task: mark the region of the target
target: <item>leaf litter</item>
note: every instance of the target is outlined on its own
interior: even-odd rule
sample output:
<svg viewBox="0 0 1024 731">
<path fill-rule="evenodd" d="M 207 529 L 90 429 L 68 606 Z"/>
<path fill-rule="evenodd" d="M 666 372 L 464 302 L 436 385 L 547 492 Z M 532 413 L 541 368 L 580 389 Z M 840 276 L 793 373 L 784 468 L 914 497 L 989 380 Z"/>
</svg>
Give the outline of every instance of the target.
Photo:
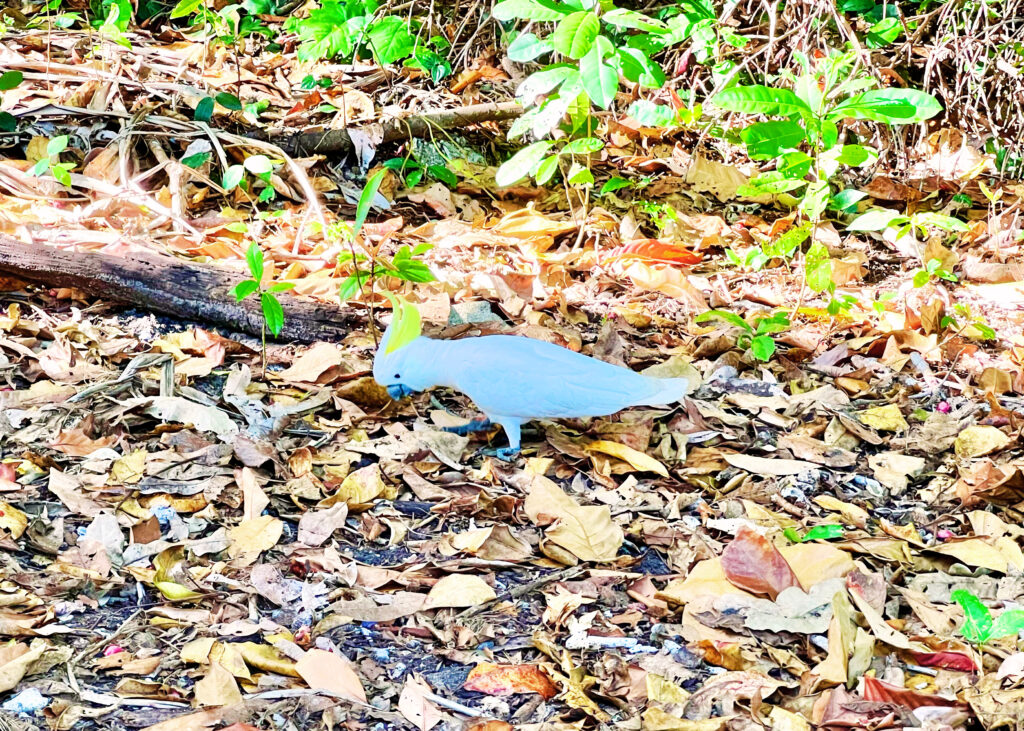
<svg viewBox="0 0 1024 731">
<path fill-rule="evenodd" d="M 14 727 L 26 707 L 51 730 L 103 725 L 169 731 L 282 727 L 529 729 L 618 728 L 664 730 L 1012 726 L 1024 707 L 1022 507 L 1020 277 L 1004 245 L 1019 233 L 1020 185 L 1001 188 L 1000 214 L 980 209 L 957 251 L 931 249 L 972 280 L 960 293 L 996 328 L 1002 348 L 990 348 L 966 326 L 938 338 L 949 292 L 939 283 L 909 291 L 905 270 L 868 283 L 869 263 L 907 245 L 889 235 L 834 240 L 833 274 L 881 309 L 858 308 L 832 319 L 818 301 L 805 301 L 778 342 L 786 347 L 768 366 L 737 345 L 736 324 L 694 321 L 692 315 L 723 307 L 746 323 L 765 308 L 798 302 L 797 281 L 783 272 L 725 269 L 714 262 L 725 248 L 747 248 L 787 225 L 752 214 L 736 197 L 748 174 L 664 139 L 640 134 L 614 140 L 632 159 L 595 159 L 607 175 L 660 169 L 650 196 L 679 208 L 657 231 L 617 195 L 580 217 L 567 196 L 523 185 L 499 191 L 492 167 L 468 164 L 456 189 L 385 178 L 392 219 L 367 223 L 366 238 L 383 247 L 431 243 L 427 260 L 440 280 L 414 289 L 428 333 L 449 336 L 510 332 L 540 338 L 645 372 L 691 379 L 691 397 L 676 410 L 637 410 L 586 422 L 538 423 L 526 429 L 524 459 L 512 465 L 479 455 L 491 434 L 462 437 L 440 430 L 475 415 L 471 403 L 445 391 L 394 404 L 368 376 L 374 339 L 355 329 L 342 343 L 272 344 L 265 374 L 254 339 L 94 302 L 89 292 L 11 288 L 0 323 L 0 552 L 1 721 Z M 239 190 L 204 210 L 216 189 L 193 182 L 186 203 L 176 181 L 119 199 L 102 185 L 123 184 L 118 168 L 147 162 L 106 145 L 82 169 L 91 205 L 38 203 L 65 193 L 22 173 L 48 144 L 41 134 L 0 175 L 17 225 L 44 229 L 57 247 L 126 255 L 161 243 L 180 256 L 217 258 L 241 272 L 246 226 L 257 222 Z M 261 234 L 276 281 L 293 283 L 298 295 L 330 301 L 338 286 L 333 244 L 307 228 L 307 210 L 290 202 Z M 991 160 L 947 128 L 925 138 L 908 173 L 930 190 L 975 181 Z M 272 181 L 275 191 L 298 204 L 307 188 L 323 194 L 333 218 L 351 182 L 330 176 L 317 158 L 298 158 Z M 136 89 L 143 73 L 159 76 L 198 45 L 149 40 L 131 51 L 118 81 Z M 227 131 L 142 115 L 136 135 L 168 128 L 255 155 Z M 342 72 L 352 121 L 373 119 L 377 103 L 365 69 Z M 64 83 L 21 93 L 17 103 L 66 103 L 75 92 L 100 109 L 106 90 Z M 877 200 L 918 200 L 922 190 L 881 175 L 861 188 Z M 318 103 L 287 98 L 274 103 L 312 119 Z M 502 84 L 504 73 L 481 55 L 476 76 Z M 198 103 L 184 86 L 169 80 L 162 88 Z M 462 102 L 480 101 L 474 82 L 465 80 Z M 902 286 L 905 303 L 877 299 Z M 25 42 L 30 65 L 49 62 Z"/>
</svg>

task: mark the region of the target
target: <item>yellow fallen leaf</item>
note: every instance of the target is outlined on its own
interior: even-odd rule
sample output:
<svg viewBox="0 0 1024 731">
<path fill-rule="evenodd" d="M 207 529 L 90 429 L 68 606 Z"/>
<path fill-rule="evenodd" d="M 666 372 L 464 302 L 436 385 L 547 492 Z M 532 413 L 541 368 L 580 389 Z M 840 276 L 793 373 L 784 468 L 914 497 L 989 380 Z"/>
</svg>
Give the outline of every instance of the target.
<svg viewBox="0 0 1024 731">
<path fill-rule="evenodd" d="M 930 551 L 956 559 L 968 567 L 989 569 L 996 572 L 1005 573 L 1009 563 L 1006 556 L 997 548 L 978 538 L 969 538 L 962 541 L 952 541 L 930 547 Z"/>
<path fill-rule="evenodd" d="M 207 664 L 211 650 L 216 642 L 215 638 L 208 637 L 206 638 L 199 638 L 186 643 L 180 651 L 179 657 L 182 662 L 198 664 Z"/>
<path fill-rule="evenodd" d="M 195 698 L 197 706 L 225 706 L 242 702 L 242 696 L 234 677 L 229 671 L 216 662 L 212 661 L 205 677 L 196 683 L 195 690 Z"/>
<path fill-rule="evenodd" d="M 670 714 L 660 708 L 652 706 L 643 712 L 642 731 L 722 731 L 734 716 L 726 716 L 708 719 L 694 720 L 687 720 Z"/>
<path fill-rule="evenodd" d="M 139 481 L 144 475 L 148 452 L 144 449 L 137 449 L 116 460 L 111 467 L 111 481 L 116 484 L 132 484 Z"/>
<path fill-rule="evenodd" d="M 816 504 L 825 509 L 834 511 L 840 514 L 844 521 L 852 525 L 859 527 L 866 527 L 870 516 L 868 512 L 862 508 L 854 504 L 845 502 L 831 496 L 821 495 L 812 499 Z"/>
<path fill-rule="evenodd" d="M 228 549 L 228 555 L 233 558 L 244 556 L 250 557 L 254 560 L 262 552 L 271 548 L 277 544 L 283 532 L 283 522 L 272 516 L 260 516 L 253 519 L 245 521 L 229 531 L 229 537 L 232 542 Z"/>
<path fill-rule="evenodd" d="M 630 464 L 635 470 L 654 473 L 664 477 L 669 477 L 666 467 L 659 461 L 635 449 L 614 441 L 596 440 L 589 443 L 586 448 L 589 451 L 597 451 L 617 458 Z"/>
<path fill-rule="evenodd" d="M 239 648 L 245 661 L 253 667 L 271 673 L 293 677 L 300 677 L 297 668 L 296 663 L 285 656 L 272 646 L 253 642 L 239 643 Z"/>
<path fill-rule="evenodd" d="M 362 684 L 347 658 L 324 650 L 312 649 L 304 654 L 295 665 L 296 671 L 312 690 L 326 690 L 345 698 L 353 699 L 365 704 L 367 699 Z"/>
<path fill-rule="evenodd" d="M 49 643 L 40 639 L 34 639 L 30 646 L 20 643 L 8 645 L 0 648 L 0 693 L 4 693 L 18 686 L 31 665 L 37 661 L 49 647 Z"/>
<path fill-rule="evenodd" d="M 467 574 L 451 574 L 442 578 L 433 586 L 428 594 L 423 609 L 456 608 L 475 606 L 496 599 L 495 591 L 479 576 Z"/>
<path fill-rule="evenodd" d="M 996 427 L 988 425 L 972 425 L 961 431 L 954 443 L 954 449 L 957 456 L 962 459 L 968 459 L 982 456 L 1005 448 L 1010 442 L 1010 438 Z"/>
<path fill-rule="evenodd" d="M 811 731 L 811 724 L 802 716 L 796 713 L 785 710 L 778 706 L 773 706 L 769 715 L 770 727 L 775 731 Z"/>
<path fill-rule="evenodd" d="M 610 508 L 606 506 L 581 506 L 570 497 L 554 482 L 540 475 L 535 475 L 532 479 L 524 506 L 526 513 L 536 525 L 556 524 L 545 532 L 549 540 L 584 561 L 610 561 L 614 559 L 624 540 L 623 530 L 611 520 Z"/>
<path fill-rule="evenodd" d="M 328 507 L 340 502 L 345 502 L 350 507 L 369 503 L 385 492 L 386 486 L 382 479 L 379 466 L 374 464 L 359 469 L 349 474 L 335 492 L 317 505 L 318 509 Z"/>
<path fill-rule="evenodd" d="M 6 530 L 11 536 L 15 540 L 21 537 L 28 525 L 28 519 L 25 513 L 6 502 L 0 500 L 0 529 Z"/>
<path fill-rule="evenodd" d="M 888 404 L 884 406 L 873 407 L 856 413 L 860 422 L 879 431 L 903 432 L 910 427 L 904 418 L 898 406 L 894 404 Z"/>
</svg>

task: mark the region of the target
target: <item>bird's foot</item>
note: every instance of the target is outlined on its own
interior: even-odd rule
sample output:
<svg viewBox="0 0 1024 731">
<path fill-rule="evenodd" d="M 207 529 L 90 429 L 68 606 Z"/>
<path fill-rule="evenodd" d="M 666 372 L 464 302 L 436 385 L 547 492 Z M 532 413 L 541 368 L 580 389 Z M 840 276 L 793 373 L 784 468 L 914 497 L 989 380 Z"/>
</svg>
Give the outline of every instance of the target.
<svg viewBox="0 0 1024 731">
<path fill-rule="evenodd" d="M 487 448 L 480 450 L 479 454 L 486 456 L 491 456 L 506 462 L 513 462 L 521 455 L 521 448 L 505 447 L 503 448 Z"/>
<path fill-rule="evenodd" d="M 491 423 L 489 419 L 485 418 L 476 418 L 464 425 L 454 426 L 442 427 L 443 431 L 456 434 L 460 436 L 467 436 L 472 433 L 485 431 L 491 428 Z"/>
</svg>

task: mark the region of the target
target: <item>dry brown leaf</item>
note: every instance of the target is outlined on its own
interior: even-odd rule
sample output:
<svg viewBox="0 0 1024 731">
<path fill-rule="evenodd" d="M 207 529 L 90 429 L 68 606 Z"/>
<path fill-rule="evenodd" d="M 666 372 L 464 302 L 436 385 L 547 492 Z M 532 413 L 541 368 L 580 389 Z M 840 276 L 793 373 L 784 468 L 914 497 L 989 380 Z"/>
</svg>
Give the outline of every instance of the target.
<svg viewBox="0 0 1024 731">
<path fill-rule="evenodd" d="M 427 596 L 423 609 L 453 608 L 471 607 L 491 601 L 496 598 L 495 590 L 479 576 L 468 574 L 450 574 L 440 579 L 431 589 Z"/>
<path fill-rule="evenodd" d="M 361 682 L 348 659 L 337 654 L 318 649 L 310 649 L 298 661 L 295 666 L 296 671 L 312 690 L 326 690 L 339 696 L 365 703 L 367 699 Z"/>
<path fill-rule="evenodd" d="M 609 506 L 580 506 L 555 483 L 539 474 L 532 479 L 524 506 L 526 513 L 535 524 L 543 526 L 555 523 L 553 527 L 547 528 L 546 535 L 551 541 L 584 561 L 610 561 L 614 559 L 624 540 L 622 529 L 612 522 Z"/>
</svg>

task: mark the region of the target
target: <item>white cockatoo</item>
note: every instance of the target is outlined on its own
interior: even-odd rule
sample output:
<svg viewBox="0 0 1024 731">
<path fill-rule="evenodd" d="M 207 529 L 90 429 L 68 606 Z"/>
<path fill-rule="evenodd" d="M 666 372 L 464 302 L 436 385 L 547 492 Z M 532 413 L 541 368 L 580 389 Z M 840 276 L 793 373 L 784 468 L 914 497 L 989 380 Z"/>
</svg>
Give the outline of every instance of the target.
<svg viewBox="0 0 1024 731">
<path fill-rule="evenodd" d="M 575 418 L 609 415 L 632 406 L 665 406 L 682 401 L 687 391 L 687 378 L 652 378 L 544 341 L 518 336 L 499 335 L 440 341 L 420 335 L 419 313 L 412 304 L 398 298 L 393 319 L 378 347 L 373 366 L 374 379 L 396 400 L 436 386 L 449 387 L 468 395 L 487 419 L 473 421 L 468 426 L 449 429 L 462 433 L 486 429 L 495 422 L 504 428 L 510 447 L 496 451 L 501 459 L 512 459 L 520 452 L 521 424 L 534 419 Z"/>
</svg>

